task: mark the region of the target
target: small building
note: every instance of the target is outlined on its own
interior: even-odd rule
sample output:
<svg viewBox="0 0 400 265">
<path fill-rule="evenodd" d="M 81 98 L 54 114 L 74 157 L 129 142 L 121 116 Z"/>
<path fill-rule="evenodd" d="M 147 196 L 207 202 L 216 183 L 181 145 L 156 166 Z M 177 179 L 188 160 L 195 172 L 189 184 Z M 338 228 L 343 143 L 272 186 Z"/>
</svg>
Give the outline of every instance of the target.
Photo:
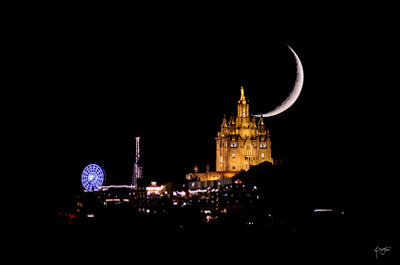
<svg viewBox="0 0 400 265">
<path fill-rule="evenodd" d="M 164 185 L 158 186 L 157 187 L 157 182 L 153 181 L 152 181 L 150 186 L 147 186 L 146 188 L 146 192 L 147 196 L 157 196 L 161 195 L 161 194 L 165 189 L 164 190 Z"/>
</svg>

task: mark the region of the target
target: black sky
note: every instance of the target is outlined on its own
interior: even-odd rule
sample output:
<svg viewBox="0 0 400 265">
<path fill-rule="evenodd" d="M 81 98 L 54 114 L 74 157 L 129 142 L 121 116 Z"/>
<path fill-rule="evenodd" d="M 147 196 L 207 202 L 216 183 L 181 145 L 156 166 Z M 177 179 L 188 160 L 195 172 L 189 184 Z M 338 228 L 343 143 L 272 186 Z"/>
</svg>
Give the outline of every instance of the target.
<svg viewBox="0 0 400 265">
<path fill-rule="evenodd" d="M 270 129 L 272 142 L 272 156 L 276 159 L 300 160 L 304 167 L 299 177 L 311 179 L 316 187 L 333 185 L 333 189 L 356 190 L 365 196 L 374 192 L 375 181 L 383 191 L 393 180 L 388 174 L 394 140 L 396 118 L 393 100 L 397 59 L 390 29 L 392 24 L 384 22 L 378 24 L 369 16 L 338 16 L 323 13 L 308 20 L 302 14 L 288 19 L 272 19 L 261 12 L 246 12 L 245 16 L 217 12 L 205 13 L 191 9 L 187 12 L 145 12 L 141 16 L 115 13 L 86 11 L 58 15 L 44 20 L 32 36 L 34 59 L 39 62 L 35 70 L 35 80 L 39 81 L 35 90 L 41 135 L 49 149 L 49 158 L 42 161 L 43 168 L 52 168 L 51 172 L 57 171 L 56 186 L 67 193 L 80 192 L 80 175 L 86 164 L 97 163 L 105 169 L 108 183 L 130 184 L 135 154 L 135 136 L 140 136 L 144 173 L 144 177 L 164 182 L 171 180 L 183 180 L 194 164 L 199 164 L 201 170 L 208 161 L 215 168 L 215 140 L 223 115 L 236 114 L 236 105 L 240 95 L 240 86 L 244 85 L 246 98 L 250 100 L 250 112 L 254 114 L 265 113 L 281 103 L 292 87 L 295 77 L 295 61 L 285 43 L 294 49 L 302 61 L 305 76 L 303 90 L 298 100 L 290 109 L 278 116 L 266 119 L 266 125 Z M 372 171 L 375 175 L 367 178 Z"/>
</svg>

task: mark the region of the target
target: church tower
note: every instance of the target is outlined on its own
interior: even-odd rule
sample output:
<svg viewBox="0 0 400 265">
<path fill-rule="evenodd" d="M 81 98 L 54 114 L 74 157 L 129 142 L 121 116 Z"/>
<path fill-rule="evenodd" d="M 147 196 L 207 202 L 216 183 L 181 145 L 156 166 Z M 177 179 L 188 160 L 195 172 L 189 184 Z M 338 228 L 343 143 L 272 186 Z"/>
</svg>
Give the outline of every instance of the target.
<svg viewBox="0 0 400 265">
<path fill-rule="evenodd" d="M 234 176 L 242 170 L 248 171 L 251 166 L 257 165 L 263 162 L 268 162 L 273 163 L 271 152 L 271 143 L 269 131 L 266 127 L 262 116 L 257 122 L 256 117 L 250 115 L 249 104 L 244 95 L 243 85 L 240 90 L 241 95 L 237 107 L 237 116 L 231 115 L 228 120 L 226 115 L 223 116 L 220 130 L 217 134 L 216 141 L 216 171 L 209 171 L 208 166 L 206 172 L 202 173 L 198 172 L 198 168 L 196 165 L 194 172 L 186 174 L 186 179 L 192 182 L 190 188 L 195 189 L 203 188 L 211 184 L 207 181 L 214 181 L 218 180 L 218 183 L 228 180 Z"/>
<path fill-rule="evenodd" d="M 239 102 L 238 100 L 237 115 L 237 122 L 236 122 L 239 127 L 247 128 L 248 127 L 250 123 L 249 106 L 248 102 L 245 97 L 244 94 L 244 89 L 242 85 L 241 88 L 241 96 Z"/>
<path fill-rule="evenodd" d="M 251 166 L 259 164 L 266 161 L 273 163 L 273 160 L 271 154 L 271 142 L 269 132 L 266 128 L 262 116 L 257 123 L 257 122 L 255 117 L 250 115 L 249 108 L 249 104 L 244 95 L 244 88 L 242 86 L 240 91 L 241 95 L 238 101 L 237 112 L 237 117 L 231 116 L 227 124 L 227 120 L 225 115 L 221 127 L 221 131 L 217 133 L 216 144 L 216 171 L 225 172 L 239 171 L 243 170 L 247 171 Z"/>
</svg>

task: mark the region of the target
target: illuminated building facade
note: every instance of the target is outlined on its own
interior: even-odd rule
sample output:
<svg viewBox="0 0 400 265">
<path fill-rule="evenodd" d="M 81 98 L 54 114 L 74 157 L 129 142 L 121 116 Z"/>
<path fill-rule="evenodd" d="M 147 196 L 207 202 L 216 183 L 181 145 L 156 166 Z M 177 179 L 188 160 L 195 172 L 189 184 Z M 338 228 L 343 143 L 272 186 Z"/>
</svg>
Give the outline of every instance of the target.
<svg viewBox="0 0 400 265">
<path fill-rule="evenodd" d="M 252 166 L 257 165 L 263 162 L 268 162 L 273 163 L 271 152 L 271 142 L 269 132 L 261 116 L 257 122 L 256 117 L 250 115 L 249 104 L 244 95 L 244 88 L 241 86 L 241 96 L 238 102 L 237 111 L 237 116 L 231 116 L 228 121 L 225 115 L 221 125 L 221 130 L 217 133 L 216 144 L 216 172 L 211 172 L 208 165 L 205 173 L 199 173 L 196 165 L 193 172 L 186 175 L 187 180 L 192 181 L 196 180 L 201 181 L 213 181 L 221 179 L 231 178 L 242 170 L 247 171 Z"/>
</svg>

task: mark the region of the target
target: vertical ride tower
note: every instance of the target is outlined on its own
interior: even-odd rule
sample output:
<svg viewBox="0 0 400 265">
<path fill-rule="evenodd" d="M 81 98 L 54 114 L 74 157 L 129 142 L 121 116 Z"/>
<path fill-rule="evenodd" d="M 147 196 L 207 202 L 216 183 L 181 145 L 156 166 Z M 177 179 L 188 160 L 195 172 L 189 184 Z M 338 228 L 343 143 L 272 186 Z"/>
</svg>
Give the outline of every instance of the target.
<svg viewBox="0 0 400 265">
<path fill-rule="evenodd" d="M 137 185 L 137 179 L 142 178 L 142 168 L 139 164 L 140 156 L 140 137 L 136 137 L 136 150 L 135 163 L 133 168 L 133 172 L 131 185 L 136 187 Z"/>
</svg>

